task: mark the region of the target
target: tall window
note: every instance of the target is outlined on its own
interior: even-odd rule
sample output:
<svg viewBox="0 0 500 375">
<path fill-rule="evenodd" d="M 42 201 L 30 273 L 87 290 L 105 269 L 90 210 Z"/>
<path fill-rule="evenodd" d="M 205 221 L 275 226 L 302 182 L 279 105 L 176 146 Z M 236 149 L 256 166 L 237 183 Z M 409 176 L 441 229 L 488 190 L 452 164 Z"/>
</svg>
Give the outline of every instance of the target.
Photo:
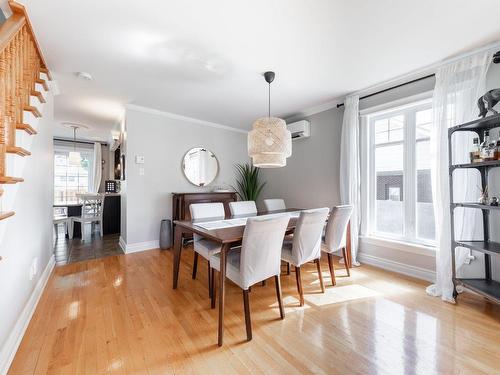
<svg viewBox="0 0 500 375">
<path fill-rule="evenodd" d="M 434 218 L 432 201 L 430 167 L 430 128 L 432 120 L 432 110 L 430 101 L 417 104 L 368 116 L 369 133 L 368 171 L 369 181 L 369 218 L 368 229 L 370 233 L 382 237 L 388 237 L 410 242 L 431 244 L 435 239 Z"/>
<path fill-rule="evenodd" d="M 77 201 L 76 194 L 81 193 L 86 193 L 90 191 L 92 181 L 93 149 L 91 145 L 77 144 L 76 149 L 81 155 L 81 163 L 78 165 L 72 165 L 69 161 L 69 152 L 73 151 L 73 144 L 64 142 L 54 142 L 54 203 L 67 202 L 73 202 Z"/>
</svg>

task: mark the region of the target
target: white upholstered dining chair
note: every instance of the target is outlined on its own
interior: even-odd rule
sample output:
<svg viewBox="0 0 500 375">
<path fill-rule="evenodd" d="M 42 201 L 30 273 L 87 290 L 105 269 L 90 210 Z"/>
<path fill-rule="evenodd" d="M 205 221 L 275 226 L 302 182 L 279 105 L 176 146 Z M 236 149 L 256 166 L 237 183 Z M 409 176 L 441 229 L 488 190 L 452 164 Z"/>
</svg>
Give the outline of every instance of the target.
<svg viewBox="0 0 500 375">
<path fill-rule="evenodd" d="M 229 202 L 229 206 L 230 210 L 232 216 L 254 215 L 257 214 L 257 209 L 256 205 L 254 201 L 239 201 L 235 202 Z"/>
<path fill-rule="evenodd" d="M 198 259 L 198 255 L 200 255 L 207 260 L 208 270 L 208 283 L 209 297 L 211 297 L 212 290 L 211 285 L 213 281 L 213 271 L 210 267 L 210 256 L 216 253 L 220 252 L 221 248 L 220 244 L 202 237 L 197 234 L 193 234 L 194 261 L 193 265 L 192 278 L 196 279 Z M 189 205 L 191 219 L 199 222 L 205 220 L 221 220 L 225 218 L 225 212 L 223 203 L 198 203 Z"/>
<path fill-rule="evenodd" d="M 285 201 L 282 199 L 264 199 L 263 201 L 266 211 L 270 211 L 285 210 L 286 208 Z"/>
<path fill-rule="evenodd" d="M 293 240 L 284 242 L 283 245 L 281 259 L 295 266 L 297 287 L 300 299 L 300 306 L 304 306 L 304 301 L 301 274 L 301 266 L 306 263 L 312 261 L 316 263 L 321 289 L 324 293 L 324 286 L 321 271 L 320 263 L 322 235 L 325 222 L 329 212 L 329 208 L 314 209 L 301 211 L 294 233 Z"/>
<path fill-rule="evenodd" d="M 103 234 L 103 210 L 105 197 L 104 194 L 80 194 L 76 196 L 82 200 L 82 207 L 80 216 L 74 216 L 70 217 L 69 224 L 69 237 L 73 239 L 74 222 L 78 222 L 81 223 L 81 228 L 82 242 L 85 238 L 85 224 L 92 224 L 97 223 L 99 226 L 99 233 L 102 238 Z"/>
<path fill-rule="evenodd" d="M 249 288 L 253 285 L 274 276 L 281 320 L 285 315 L 282 300 L 280 278 L 280 254 L 285 233 L 290 218 L 288 214 L 269 217 L 264 216 L 248 218 L 245 228 L 241 248 L 230 250 L 227 255 L 226 276 L 243 290 L 243 295 L 247 340 L 252 340 L 252 335 L 249 300 Z M 210 263 L 215 270 L 220 271 L 220 252 L 211 256 Z M 215 281 L 212 285 L 212 307 L 215 307 L 214 301 L 215 293 Z"/>
<path fill-rule="evenodd" d="M 350 273 L 346 256 L 346 236 L 348 224 L 353 210 L 352 205 L 344 205 L 342 206 L 337 206 L 332 209 L 327 225 L 325 237 L 325 247 L 323 247 L 323 251 L 327 253 L 332 285 L 336 284 L 334 269 L 333 253 L 341 250 L 344 261 L 344 265 L 348 276 L 350 276 Z"/>
</svg>

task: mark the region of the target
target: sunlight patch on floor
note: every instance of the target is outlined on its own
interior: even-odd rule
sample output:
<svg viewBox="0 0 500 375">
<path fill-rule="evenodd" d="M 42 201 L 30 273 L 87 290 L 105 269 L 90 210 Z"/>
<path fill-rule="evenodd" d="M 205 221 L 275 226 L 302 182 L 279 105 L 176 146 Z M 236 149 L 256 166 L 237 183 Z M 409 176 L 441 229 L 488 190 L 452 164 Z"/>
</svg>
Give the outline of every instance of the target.
<svg viewBox="0 0 500 375">
<path fill-rule="evenodd" d="M 285 313 L 297 311 L 301 311 L 309 308 L 311 307 L 306 304 L 300 308 L 299 304 L 299 300 L 298 297 L 290 296 L 283 297 L 283 302 L 285 309 Z M 270 305 L 270 308 L 275 309 L 279 314 L 279 310 L 278 303 L 276 300 L 276 302 Z"/>
<path fill-rule="evenodd" d="M 330 304 L 340 303 L 353 300 L 374 297 L 380 294 L 373 290 L 360 285 L 347 285 L 345 286 L 338 286 L 326 288 L 325 293 L 309 294 L 305 293 L 304 298 L 306 302 L 316 306 L 322 306 Z"/>
</svg>

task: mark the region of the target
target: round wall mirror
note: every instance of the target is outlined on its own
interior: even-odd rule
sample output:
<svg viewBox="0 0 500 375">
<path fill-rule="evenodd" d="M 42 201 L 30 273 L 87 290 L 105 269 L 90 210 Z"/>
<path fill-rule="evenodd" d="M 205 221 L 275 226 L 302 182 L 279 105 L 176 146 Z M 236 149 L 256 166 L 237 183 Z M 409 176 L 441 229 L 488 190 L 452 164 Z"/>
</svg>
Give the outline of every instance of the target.
<svg viewBox="0 0 500 375">
<path fill-rule="evenodd" d="M 185 154 L 182 165 L 183 172 L 187 179 L 193 184 L 197 186 L 205 186 L 213 182 L 218 173 L 219 166 L 218 161 L 214 153 L 205 148 L 193 148 Z"/>
</svg>

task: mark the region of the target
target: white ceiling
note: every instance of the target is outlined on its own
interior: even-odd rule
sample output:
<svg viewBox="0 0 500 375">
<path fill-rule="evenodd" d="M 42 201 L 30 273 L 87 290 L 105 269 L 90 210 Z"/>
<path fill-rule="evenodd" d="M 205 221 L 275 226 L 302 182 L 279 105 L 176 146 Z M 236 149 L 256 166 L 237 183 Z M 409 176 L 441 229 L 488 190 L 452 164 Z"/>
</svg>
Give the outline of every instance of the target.
<svg viewBox="0 0 500 375">
<path fill-rule="evenodd" d="M 245 1 L 223 0 L 134 1 L 126 0 L 57 0 L 50 1 L 24 0 L 46 59 L 60 89 L 55 110 L 57 119 L 87 123 L 95 130 L 95 137 L 101 131 L 107 132 L 118 120 L 126 103 L 131 103 L 238 128 L 249 129 L 254 119 L 267 113 L 267 87 L 260 73 L 271 69 L 278 73 L 272 89 L 272 113 L 283 117 L 432 64 L 451 56 L 500 39 L 500 23 L 498 19 L 498 0 L 313 0 L 259 0 Z M 90 82 L 76 78 L 74 72 L 87 71 L 95 78 Z"/>
</svg>

